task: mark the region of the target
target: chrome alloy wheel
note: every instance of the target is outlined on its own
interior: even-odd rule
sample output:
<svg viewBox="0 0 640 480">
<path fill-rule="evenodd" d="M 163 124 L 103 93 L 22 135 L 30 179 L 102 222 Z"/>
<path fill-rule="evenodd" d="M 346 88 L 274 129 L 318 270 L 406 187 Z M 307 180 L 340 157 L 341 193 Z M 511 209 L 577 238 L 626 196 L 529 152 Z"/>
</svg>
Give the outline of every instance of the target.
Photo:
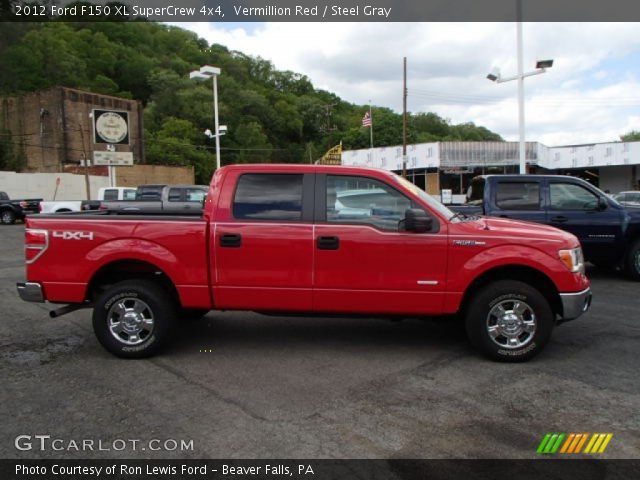
<svg viewBox="0 0 640 480">
<path fill-rule="evenodd" d="M 531 307 L 526 303 L 520 300 L 503 300 L 492 307 L 487 317 L 486 326 L 489 335 L 493 342 L 502 347 L 509 349 L 515 349 L 523 347 L 531 341 L 535 335 L 537 324 L 535 313 Z"/>
<path fill-rule="evenodd" d="M 108 326 L 111 333 L 117 340 L 127 345 L 137 345 L 143 342 L 152 334 L 154 327 L 154 319 L 153 314 L 149 306 L 143 301 L 137 298 L 129 297 L 125 297 L 115 302 L 110 308 L 107 315 Z"/>
</svg>

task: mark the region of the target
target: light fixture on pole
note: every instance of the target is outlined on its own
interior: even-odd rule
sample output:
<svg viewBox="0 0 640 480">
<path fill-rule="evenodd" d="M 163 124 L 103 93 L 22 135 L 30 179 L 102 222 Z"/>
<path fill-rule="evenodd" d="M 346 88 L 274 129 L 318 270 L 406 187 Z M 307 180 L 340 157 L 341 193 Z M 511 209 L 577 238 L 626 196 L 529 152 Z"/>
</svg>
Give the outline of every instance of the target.
<svg viewBox="0 0 640 480">
<path fill-rule="evenodd" d="M 220 68 L 206 65 L 197 70 L 190 72 L 189 77 L 191 79 L 202 80 L 213 79 L 213 94 L 214 116 L 214 127 L 217 134 L 215 135 L 211 135 L 211 138 L 215 138 L 216 152 L 216 169 L 220 168 L 221 164 L 220 159 L 220 136 L 223 134 L 219 125 L 218 111 L 217 77 L 221 72 Z"/>
<path fill-rule="evenodd" d="M 535 70 L 527 72 L 523 72 L 523 57 L 522 22 L 518 20 L 517 25 L 518 75 L 507 77 L 502 77 L 499 69 L 495 68 L 487 76 L 488 79 L 497 83 L 502 83 L 515 80 L 518 80 L 519 127 L 519 174 L 526 174 L 526 155 L 525 132 L 524 93 L 524 78 L 545 73 L 547 69 L 553 66 L 553 59 L 537 61 Z M 521 19 L 521 4 L 518 0 L 518 18 Z"/>
</svg>

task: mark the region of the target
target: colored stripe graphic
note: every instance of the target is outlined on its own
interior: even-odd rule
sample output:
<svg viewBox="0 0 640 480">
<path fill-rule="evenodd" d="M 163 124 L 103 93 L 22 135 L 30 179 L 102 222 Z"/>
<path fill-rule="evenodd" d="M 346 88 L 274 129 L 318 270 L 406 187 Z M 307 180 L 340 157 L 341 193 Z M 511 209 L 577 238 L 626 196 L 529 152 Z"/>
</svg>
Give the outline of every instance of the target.
<svg viewBox="0 0 640 480">
<path fill-rule="evenodd" d="M 594 433 L 587 446 L 584 453 L 589 453 L 593 454 L 598 453 L 603 453 L 605 450 L 613 435 L 614 434 L 608 433 Z"/>
<path fill-rule="evenodd" d="M 552 454 L 556 453 L 562 442 L 565 437 L 565 433 L 547 433 L 541 442 L 537 449 L 537 453 L 544 454 Z"/>
<path fill-rule="evenodd" d="M 606 449 L 613 436 L 613 433 L 568 433 L 570 434 L 551 432 L 553 433 L 546 433 L 539 445 L 537 449 L 537 454 L 553 454 L 557 453 L 564 454 L 577 454 L 581 453 L 590 454 L 596 454 L 603 453 Z M 586 448 L 582 450 L 586 442 Z"/>
</svg>

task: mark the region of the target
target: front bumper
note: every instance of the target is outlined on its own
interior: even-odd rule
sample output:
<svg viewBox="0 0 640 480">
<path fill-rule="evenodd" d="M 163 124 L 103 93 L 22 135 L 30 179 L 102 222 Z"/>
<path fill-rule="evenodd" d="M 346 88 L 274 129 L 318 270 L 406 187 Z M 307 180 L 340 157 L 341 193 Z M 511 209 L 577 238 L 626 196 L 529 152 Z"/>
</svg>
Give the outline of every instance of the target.
<svg viewBox="0 0 640 480">
<path fill-rule="evenodd" d="M 44 302 L 44 296 L 41 284 L 33 282 L 21 282 L 16 285 L 19 294 L 22 300 L 29 302 L 37 302 L 41 303 Z"/>
<path fill-rule="evenodd" d="M 587 312 L 591 305 L 592 295 L 590 288 L 588 288 L 580 292 L 572 293 L 560 293 L 560 296 L 562 304 L 562 310 L 561 321 L 573 320 Z"/>
</svg>

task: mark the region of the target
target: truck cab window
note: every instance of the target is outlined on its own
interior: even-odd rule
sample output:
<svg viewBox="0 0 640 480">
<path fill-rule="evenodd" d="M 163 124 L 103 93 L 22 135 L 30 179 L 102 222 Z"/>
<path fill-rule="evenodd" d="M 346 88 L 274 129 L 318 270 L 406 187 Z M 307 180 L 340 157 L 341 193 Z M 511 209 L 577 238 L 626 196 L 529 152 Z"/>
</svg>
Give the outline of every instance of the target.
<svg viewBox="0 0 640 480">
<path fill-rule="evenodd" d="M 114 189 L 108 189 L 104 191 L 104 200 L 109 201 L 114 200 L 118 200 L 118 190 Z"/>
<path fill-rule="evenodd" d="M 496 206 L 503 210 L 538 210 L 540 207 L 540 186 L 538 182 L 498 182 L 496 188 Z"/>
<path fill-rule="evenodd" d="M 326 217 L 328 223 L 360 223 L 372 225 L 383 230 L 398 231 L 400 221 L 404 219 L 405 211 L 412 206 L 411 201 L 398 191 L 379 181 L 365 177 L 345 176 L 327 176 Z"/>
<path fill-rule="evenodd" d="M 207 191 L 202 189 L 187 189 L 186 192 L 186 201 L 191 202 L 202 202 L 205 197 L 207 193 Z"/>
<path fill-rule="evenodd" d="M 181 201 L 182 193 L 183 190 L 179 188 L 172 188 L 169 190 L 168 197 L 168 201 L 171 202 L 177 202 Z"/>
<path fill-rule="evenodd" d="M 233 203 L 233 215 L 235 219 L 285 221 L 298 221 L 302 219 L 303 174 L 244 174 L 239 178 Z"/>
<path fill-rule="evenodd" d="M 559 210 L 595 210 L 598 205 L 598 196 L 579 185 L 567 183 L 555 183 L 550 183 L 550 204 L 552 209 Z"/>
</svg>

